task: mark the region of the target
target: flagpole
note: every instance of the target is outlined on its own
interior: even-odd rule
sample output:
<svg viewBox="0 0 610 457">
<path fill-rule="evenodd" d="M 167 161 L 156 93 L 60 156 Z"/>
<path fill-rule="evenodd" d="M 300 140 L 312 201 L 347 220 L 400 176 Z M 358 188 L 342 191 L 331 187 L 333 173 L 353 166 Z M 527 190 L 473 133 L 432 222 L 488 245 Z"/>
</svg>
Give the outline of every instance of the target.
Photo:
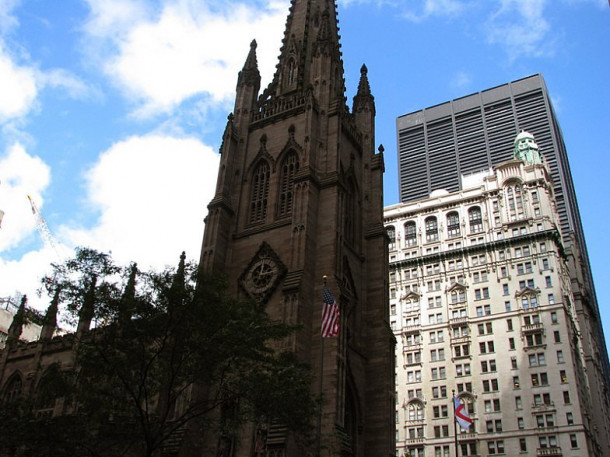
<svg viewBox="0 0 610 457">
<path fill-rule="evenodd" d="M 324 358 L 324 341 L 325 339 L 322 335 L 322 327 L 320 330 L 320 359 L 319 364 L 320 368 L 319 379 L 319 405 L 317 426 L 316 435 L 316 457 L 321 457 L 321 431 L 323 400 L 322 396 L 323 392 L 323 380 Z M 323 277 L 323 282 L 324 288 L 326 285 L 327 277 L 325 274 Z"/>
<path fill-rule="evenodd" d="M 457 436 L 457 419 L 456 415 L 455 396 L 455 389 L 452 389 L 452 406 L 451 404 L 454 414 L 454 435 L 455 453 L 455 457 L 459 457 L 458 439 Z"/>
</svg>

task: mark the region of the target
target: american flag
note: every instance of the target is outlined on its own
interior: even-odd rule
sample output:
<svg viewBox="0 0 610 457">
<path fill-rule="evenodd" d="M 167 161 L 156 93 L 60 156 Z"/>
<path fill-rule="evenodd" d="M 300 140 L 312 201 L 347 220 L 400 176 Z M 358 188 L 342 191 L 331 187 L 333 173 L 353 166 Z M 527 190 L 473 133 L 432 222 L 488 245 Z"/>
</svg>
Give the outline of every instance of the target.
<svg viewBox="0 0 610 457">
<path fill-rule="evenodd" d="M 323 303 L 322 318 L 321 333 L 323 338 L 328 338 L 337 336 L 339 334 L 340 326 L 340 317 L 339 308 L 334 298 L 325 285 L 324 284 L 323 293 Z"/>
</svg>

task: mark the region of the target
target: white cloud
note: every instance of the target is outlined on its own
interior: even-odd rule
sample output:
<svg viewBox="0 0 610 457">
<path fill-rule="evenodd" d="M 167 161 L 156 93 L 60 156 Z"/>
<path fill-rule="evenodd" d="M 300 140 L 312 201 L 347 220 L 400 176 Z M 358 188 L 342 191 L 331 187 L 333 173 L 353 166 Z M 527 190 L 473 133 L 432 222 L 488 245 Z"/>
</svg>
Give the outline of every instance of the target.
<svg viewBox="0 0 610 457">
<path fill-rule="evenodd" d="M 538 57 L 553 54 L 554 42 L 549 37 L 551 27 L 545 16 L 545 9 L 548 5 L 548 0 L 499 0 L 499 7 L 486 23 L 489 42 L 502 45 L 506 50 L 510 59 L 514 60 L 519 57 Z"/>
<path fill-rule="evenodd" d="M 120 39 L 132 27 L 136 26 L 147 14 L 147 7 L 145 2 L 138 0 L 86 0 L 90 10 L 90 14 L 85 27 L 86 32 L 93 37 L 105 39 Z"/>
<path fill-rule="evenodd" d="M 21 144 L 16 143 L 7 150 L 4 156 L 0 157 L 0 207 L 5 213 L 2 224 L 2 235 L 0 239 L 0 253 L 16 246 L 25 238 L 33 232 L 35 227 L 35 221 L 27 197 L 29 193 L 38 205 L 42 205 L 41 195 L 50 182 L 50 167 L 39 158 L 29 155 Z"/>
<path fill-rule="evenodd" d="M 18 25 L 18 20 L 12 13 L 17 6 L 20 2 L 20 0 L 0 0 L 0 34 L 5 34 L 9 30 L 13 28 Z"/>
<path fill-rule="evenodd" d="M 0 283 L 0 298 L 12 297 L 18 294 L 26 294 L 28 297 L 28 305 L 39 310 L 44 310 L 49 304 L 49 297 L 44 294 L 39 297 L 36 292 L 40 289 L 41 284 L 40 280 L 44 275 L 49 274 L 52 262 L 57 262 L 57 255 L 50 247 L 44 247 L 39 250 L 33 250 L 26 253 L 19 259 L 12 260 L 8 260 L 0 258 L 0 276 L 2 280 Z"/>
<path fill-rule="evenodd" d="M 464 71 L 458 71 L 453 77 L 450 83 L 452 87 L 460 89 L 466 88 L 467 86 L 471 84 L 472 80 L 472 75 Z"/>
<path fill-rule="evenodd" d="M 181 251 L 186 251 L 188 258 L 198 259 L 204 227 L 203 220 L 207 213 L 207 205 L 214 195 L 219 157 L 212 149 L 193 138 L 179 138 L 153 134 L 145 136 L 134 136 L 116 144 L 101 154 L 97 162 L 87 173 L 86 205 L 101 215 L 92 228 L 78 228 L 68 224 L 56 228 L 54 235 L 59 240 L 56 251 L 47 245 L 37 250 L 31 250 L 18 258 L 0 257 L 0 297 L 12 296 L 17 292 L 28 294 L 30 305 L 41 310 L 48 306 L 48 296 L 37 297 L 34 292 L 40 287 L 40 277 L 50 272 L 50 264 L 69 256 L 73 247 L 81 245 L 112 253 L 113 258 L 121 265 L 135 260 L 143 268 L 158 268 L 177 264 Z M 50 168 L 39 158 L 30 156 L 21 145 L 16 144 L 0 159 L 0 207 L 5 213 L 0 234 L 0 253 L 22 246 L 24 241 L 37 236 L 35 222 L 27 197 L 29 193 L 42 211 L 43 204 L 42 196 L 50 181 Z"/>
<path fill-rule="evenodd" d="M 88 0 L 92 14 L 85 27 L 89 41 L 97 51 L 99 62 L 106 74 L 137 106 L 135 114 L 143 116 L 169 111 L 191 97 L 199 95 L 207 96 L 212 103 L 225 103 L 234 96 L 236 76 L 247 56 L 250 41 L 255 38 L 259 44 L 258 60 L 264 83 L 271 77 L 278 52 L 278 46 L 288 9 L 288 1 L 270 1 L 263 5 L 234 2 L 202 2 L 190 0 L 164 0 L 158 11 L 144 8 L 139 1 L 121 2 L 122 7 L 128 10 L 129 16 L 118 15 L 112 8 L 114 1 Z"/>
<path fill-rule="evenodd" d="M 70 98 L 77 99 L 84 99 L 101 96 L 98 90 L 87 84 L 82 80 L 70 72 L 64 69 L 57 68 L 43 72 L 39 72 L 37 75 L 41 87 L 48 87 L 63 90 L 67 93 Z"/>
<path fill-rule="evenodd" d="M 0 231 L 0 254 L 6 253 L 31 237 L 37 236 L 34 216 L 27 198 L 29 193 L 41 208 L 43 201 L 41 195 L 50 183 L 50 167 L 39 158 L 29 155 L 21 144 L 13 144 L 0 158 L 0 209 L 5 212 Z M 39 278 L 49 271 L 50 262 L 57 261 L 57 253 L 51 248 L 46 246 L 37 251 L 32 250 L 19 258 L 9 259 L 7 255 L 0 256 L 0 297 L 12 296 L 17 292 L 28 293 L 30 305 L 40 308 L 48 304 L 47 300 L 38 298 L 34 293 L 40 285 Z"/>
<path fill-rule="evenodd" d="M 401 15 L 408 20 L 415 22 L 420 22 L 431 17 L 448 16 L 455 16 L 460 14 L 465 11 L 468 5 L 468 2 L 461 0 L 419 0 L 421 1 L 410 2 L 409 6 L 403 6 L 404 10 Z"/>
<path fill-rule="evenodd" d="M 0 38 L 0 82 L 0 123 L 4 122 L 13 118 L 21 117 L 27 114 L 32 107 L 38 92 L 36 80 L 36 74 L 35 70 L 29 67 L 20 66 L 15 63 L 5 48 Z"/>
<path fill-rule="evenodd" d="M 98 223 L 91 229 L 76 229 L 69 227 L 61 227 L 59 232 L 62 238 L 71 240 L 74 245 L 84 245 L 103 251 L 112 251 L 113 258 L 120 263 L 135 261 L 142 266 L 160 267 L 176 264 L 182 250 L 186 251 L 188 257 L 198 259 L 203 233 L 203 219 L 207 213 L 206 206 L 214 195 L 219 155 L 195 139 L 182 139 L 151 134 L 147 136 L 135 136 L 115 144 L 101 155 L 98 161 L 87 174 L 87 203 L 101 213 Z"/>
</svg>

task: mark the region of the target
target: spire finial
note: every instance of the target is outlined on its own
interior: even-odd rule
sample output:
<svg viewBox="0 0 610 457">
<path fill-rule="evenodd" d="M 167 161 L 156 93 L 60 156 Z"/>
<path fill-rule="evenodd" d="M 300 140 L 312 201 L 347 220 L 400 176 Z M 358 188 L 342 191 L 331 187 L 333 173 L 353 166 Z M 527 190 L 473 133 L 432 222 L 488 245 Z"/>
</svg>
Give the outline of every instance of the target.
<svg viewBox="0 0 610 457">
<path fill-rule="evenodd" d="M 257 67 L 257 57 L 256 55 L 257 43 L 255 39 L 253 39 L 250 44 L 250 50 L 243 68 L 245 70 L 249 70 L 256 69 Z"/>
</svg>

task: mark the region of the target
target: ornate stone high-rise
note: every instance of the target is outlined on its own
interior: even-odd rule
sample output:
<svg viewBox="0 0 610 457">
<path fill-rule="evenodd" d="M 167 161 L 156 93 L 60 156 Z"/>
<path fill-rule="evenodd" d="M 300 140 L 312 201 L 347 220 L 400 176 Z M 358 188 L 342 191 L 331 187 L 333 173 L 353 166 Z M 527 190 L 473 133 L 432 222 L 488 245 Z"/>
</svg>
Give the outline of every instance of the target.
<svg viewBox="0 0 610 457">
<path fill-rule="evenodd" d="M 375 106 L 364 65 L 361 70 L 361 78 L 351 111 L 347 105 L 335 4 L 333 0 L 292 0 L 276 72 L 270 85 L 259 95 L 260 77 L 257 65 L 255 40 L 239 75 L 234 112 L 229 116 L 224 135 L 215 197 L 209 204 L 201 256 L 201 268 L 227 274 L 231 293 L 241 297 L 250 297 L 263 303 L 271 317 L 302 326 L 287 345 L 314 368 L 314 393 L 323 385 L 322 455 L 363 456 L 394 456 L 394 339 L 388 321 L 386 233 L 383 226 L 383 153 L 375 151 L 374 133 Z M 341 336 L 325 340 L 323 346 L 320 331 L 324 274 L 341 310 Z M 288 437 L 280 434 L 267 443 L 266 455 L 285 456 L 311 455 L 312 450 L 296 448 Z M 246 436 L 233 446 L 237 456 L 253 455 L 253 437 Z"/>
</svg>

